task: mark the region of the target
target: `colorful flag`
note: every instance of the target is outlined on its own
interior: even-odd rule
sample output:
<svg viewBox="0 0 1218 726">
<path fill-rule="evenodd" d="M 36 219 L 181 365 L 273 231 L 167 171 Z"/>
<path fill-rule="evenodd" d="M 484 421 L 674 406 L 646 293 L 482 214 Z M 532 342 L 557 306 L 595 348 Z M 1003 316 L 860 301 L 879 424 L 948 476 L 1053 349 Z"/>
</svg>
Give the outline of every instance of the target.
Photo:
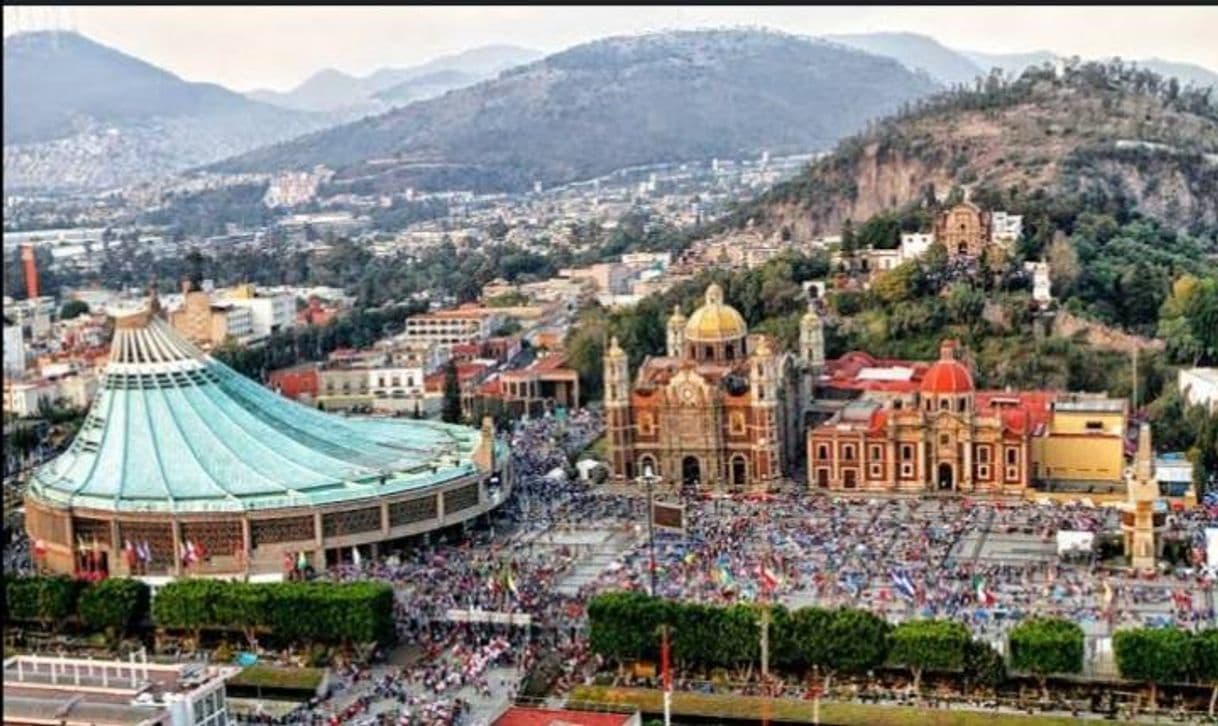
<svg viewBox="0 0 1218 726">
<path fill-rule="evenodd" d="M 297 569 L 303 571 L 307 569 L 308 565 L 308 561 L 306 555 L 304 551 L 299 551 L 297 558 Z"/>
<path fill-rule="evenodd" d="M 916 596 L 916 591 L 912 582 L 907 574 L 901 571 L 895 570 L 891 570 L 890 577 L 895 589 L 907 600 L 914 600 Z"/>
</svg>

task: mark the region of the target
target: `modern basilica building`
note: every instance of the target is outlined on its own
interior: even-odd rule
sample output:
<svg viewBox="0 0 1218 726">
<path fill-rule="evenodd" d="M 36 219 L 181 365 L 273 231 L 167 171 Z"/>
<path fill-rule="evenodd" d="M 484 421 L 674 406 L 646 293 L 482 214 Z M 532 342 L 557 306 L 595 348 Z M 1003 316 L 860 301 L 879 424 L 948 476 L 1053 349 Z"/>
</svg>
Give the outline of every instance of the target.
<svg viewBox="0 0 1218 726">
<path fill-rule="evenodd" d="M 164 321 L 155 296 L 148 309 L 116 318 L 110 358 L 100 390 L 77 436 L 65 452 L 32 473 L 25 501 L 27 526 L 41 568 L 54 572 L 128 575 L 281 573 L 287 561 L 321 567 L 327 558 L 350 559 L 355 546 L 374 556 L 380 543 L 462 523 L 487 512 L 506 499 L 510 482 L 506 445 L 496 441 L 488 421 L 479 429 L 419 420 L 340 417 L 297 404 L 249 380 L 196 348 Z"/>
</svg>

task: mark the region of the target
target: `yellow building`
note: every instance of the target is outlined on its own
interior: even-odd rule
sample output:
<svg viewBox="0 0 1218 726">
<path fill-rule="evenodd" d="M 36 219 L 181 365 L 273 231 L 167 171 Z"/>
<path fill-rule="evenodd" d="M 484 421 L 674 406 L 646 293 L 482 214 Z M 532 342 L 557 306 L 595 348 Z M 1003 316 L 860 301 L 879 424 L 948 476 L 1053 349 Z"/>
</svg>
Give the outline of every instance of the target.
<svg viewBox="0 0 1218 726">
<path fill-rule="evenodd" d="M 1125 433 L 1128 413 L 1126 400 L 1101 397 L 1070 397 L 1057 400 L 1051 404 L 1052 414 L 1048 419 L 1046 435 L 1033 440 L 1034 478 L 1060 482 L 1092 482 L 1117 483 L 1124 479 Z"/>
</svg>

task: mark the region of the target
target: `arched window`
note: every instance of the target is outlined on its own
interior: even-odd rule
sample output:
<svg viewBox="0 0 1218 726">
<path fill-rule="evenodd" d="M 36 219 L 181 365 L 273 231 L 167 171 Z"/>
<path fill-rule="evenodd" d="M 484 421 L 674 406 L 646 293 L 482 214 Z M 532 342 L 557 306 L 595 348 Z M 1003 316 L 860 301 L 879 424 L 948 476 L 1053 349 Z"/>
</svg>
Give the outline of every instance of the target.
<svg viewBox="0 0 1218 726">
<path fill-rule="evenodd" d="M 843 459 L 846 461 L 854 461 L 855 457 L 854 446 L 852 445 L 845 445 L 842 450 L 843 452 Z"/>
<path fill-rule="evenodd" d="M 961 397 L 958 399 L 957 410 L 962 413 L 966 411 L 966 397 Z"/>
<path fill-rule="evenodd" d="M 734 359 L 734 344 L 728 343 L 725 347 L 725 355 L 726 359 L 730 360 Z"/>
<path fill-rule="evenodd" d="M 950 401 L 943 397 L 940 401 L 940 410 L 950 410 Z"/>
<path fill-rule="evenodd" d="M 829 459 L 829 446 L 822 444 L 818 446 L 817 453 L 817 458 L 822 460 Z"/>
</svg>

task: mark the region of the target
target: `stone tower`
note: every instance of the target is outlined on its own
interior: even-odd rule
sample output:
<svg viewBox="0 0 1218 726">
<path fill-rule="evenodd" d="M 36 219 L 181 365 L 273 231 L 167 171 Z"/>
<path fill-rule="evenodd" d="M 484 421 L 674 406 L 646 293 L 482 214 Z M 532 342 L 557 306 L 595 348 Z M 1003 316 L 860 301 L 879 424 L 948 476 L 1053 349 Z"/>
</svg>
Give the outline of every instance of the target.
<svg viewBox="0 0 1218 726">
<path fill-rule="evenodd" d="M 611 457 L 610 465 L 616 479 L 633 478 L 630 401 L 631 389 L 627 356 L 619 344 L 618 339 L 614 335 L 604 356 L 604 396 L 606 423 L 606 434 L 609 438 Z"/>
<path fill-rule="evenodd" d="M 1156 563 L 1157 545 L 1155 538 L 1154 504 L 1159 494 L 1155 476 L 1150 424 L 1145 422 L 1140 425 L 1138 445 L 1133 475 L 1127 486 L 1130 506 L 1123 518 L 1126 550 L 1134 569 L 1153 569 Z"/>
<path fill-rule="evenodd" d="M 680 306 L 676 305 L 667 323 L 667 356 L 676 358 L 681 356 L 685 341 L 685 330 L 687 323 L 686 317 L 681 313 Z"/>
<path fill-rule="evenodd" d="M 779 384 L 777 362 L 767 337 L 762 337 L 752 356 L 750 371 L 750 388 L 753 394 L 753 410 L 757 444 L 756 471 L 755 481 L 763 483 L 781 475 L 781 463 L 779 459 L 780 433 L 778 425 Z"/>
<path fill-rule="evenodd" d="M 824 340 L 824 328 L 822 319 L 815 307 L 814 303 L 810 303 L 809 308 L 802 318 L 800 324 L 800 356 L 803 362 L 817 375 L 823 371 L 825 361 Z"/>
</svg>

